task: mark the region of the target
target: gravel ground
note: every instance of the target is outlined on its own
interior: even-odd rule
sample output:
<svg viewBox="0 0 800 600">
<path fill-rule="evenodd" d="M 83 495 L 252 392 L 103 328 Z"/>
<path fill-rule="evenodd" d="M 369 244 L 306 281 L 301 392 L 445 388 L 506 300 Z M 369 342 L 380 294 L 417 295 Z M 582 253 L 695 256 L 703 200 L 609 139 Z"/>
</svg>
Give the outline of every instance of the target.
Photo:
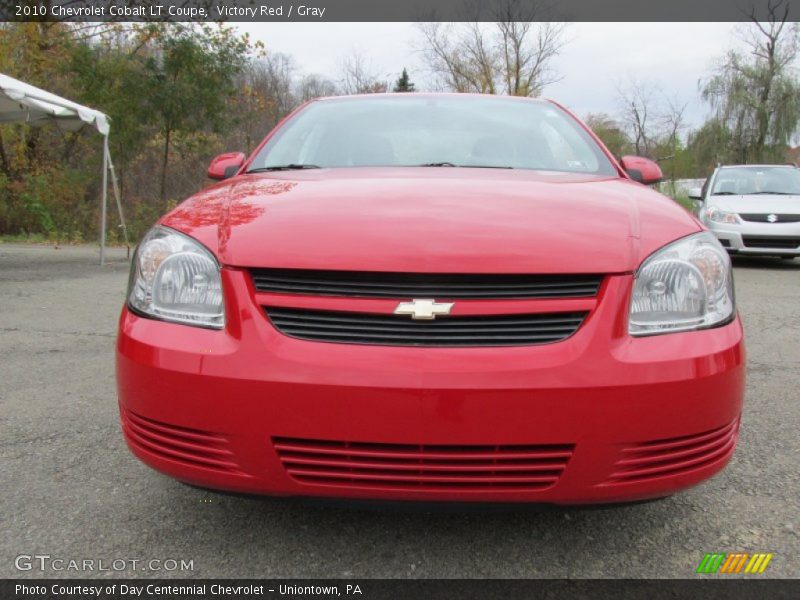
<svg viewBox="0 0 800 600">
<path fill-rule="evenodd" d="M 367 511 L 358 509 L 309 506 L 294 501 L 223 496 L 186 487 L 143 466 L 128 451 L 120 434 L 114 387 L 113 353 L 116 319 L 123 300 L 128 268 L 123 251 L 111 251 L 111 265 L 97 266 L 97 248 L 1 245 L 0 250 L 0 406 L 2 466 L 0 577 L 111 575 L 104 573 L 16 571 L 13 560 L 19 555 L 45 554 L 63 559 L 192 560 L 193 572 L 136 571 L 137 576 L 258 577 L 690 577 L 706 551 L 764 551 L 776 553 L 764 577 L 799 577 L 798 542 L 800 383 L 800 260 L 753 259 L 736 261 L 737 296 L 747 332 L 749 370 L 748 387 L 740 444 L 729 467 L 709 482 L 660 502 L 611 509 L 488 513 Z"/>
</svg>

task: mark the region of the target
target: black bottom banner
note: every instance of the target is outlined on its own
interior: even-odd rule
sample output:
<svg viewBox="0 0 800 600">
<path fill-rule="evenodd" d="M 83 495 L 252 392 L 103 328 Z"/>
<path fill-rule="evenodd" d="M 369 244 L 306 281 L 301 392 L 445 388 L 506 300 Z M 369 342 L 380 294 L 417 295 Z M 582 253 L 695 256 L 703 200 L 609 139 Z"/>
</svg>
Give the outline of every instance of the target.
<svg viewBox="0 0 800 600">
<path fill-rule="evenodd" d="M 698 598 L 705 600 L 767 599 L 800 598 L 800 580 L 715 579 L 690 580 L 471 580 L 467 579 L 391 580 L 368 579 L 338 580 L 136 580 L 132 579 L 2 580 L 0 584 L 0 597 L 4 600 L 89 600 L 143 599 L 180 600 L 279 598 L 295 600 L 309 598 L 329 599 L 346 598 L 369 600 L 422 599 L 428 600 L 509 599 L 550 599 L 571 598 L 611 599 L 644 598 L 648 600 Z"/>
</svg>

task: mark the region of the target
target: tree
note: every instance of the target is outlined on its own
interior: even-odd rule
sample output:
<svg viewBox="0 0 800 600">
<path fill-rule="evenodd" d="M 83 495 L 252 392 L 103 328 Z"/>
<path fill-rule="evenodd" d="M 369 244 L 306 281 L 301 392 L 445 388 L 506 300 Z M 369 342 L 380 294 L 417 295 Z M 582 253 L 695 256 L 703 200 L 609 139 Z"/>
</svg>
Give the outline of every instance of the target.
<svg viewBox="0 0 800 600">
<path fill-rule="evenodd" d="M 170 203 L 196 190 L 204 181 L 204 165 L 217 152 L 250 147 L 297 103 L 297 82 L 290 57 L 275 53 L 260 57 L 254 52 L 259 45 L 223 26 L 164 23 L 123 23 L 101 24 L 32 22 L 28 23 L 0 23 L 0 71 L 105 112 L 111 117 L 111 151 L 122 190 L 122 198 L 129 229 L 136 237 L 146 231 Z M 98 176 L 102 145 L 89 127 L 79 132 L 64 132 L 60 128 L 0 124 L 0 233 L 48 235 L 54 239 L 82 240 L 96 234 L 101 180 Z"/>
<path fill-rule="evenodd" d="M 76 47 L 68 26 L 62 23 L 40 22 L 0 24 L 0 72 L 60 94 L 72 95 L 72 88 L 64 70 L 63 58 L 71 56 Z M 49 162 L 48 142 L 57 134 L 50 129 L 35 128 L 22 131 L 17 127 L 15 132 L 9 128 L 5 132 L 0 128 L 0 172 L 13 179 L 22 172 L 41 167 Z M 71 136 L 73 144 L 78 137 Z"/>
<path fill-rule="evenodd" d="M 149 33 L 144 29 L 133 28 L 122 32 L 104 31 L 99 40 L 88 40 L 78 46 L 72 54 L 68 66 L 77 90 L 75 99 L 101 110 L 111 117 L 113 133 L 110 137 L 111 151 L 124 189 L 128 164 L 140 153 L 143 144 L 154 137 L 155 132 L 150 123 L 150 115 L 143 111 L 141 104 L 145 91 L 141 74 L 141 57 L 137 55 L 145 38 Z"/>
<path fill-rule="evenodd" d="M 800 50 L 800 24 L 787 22 L 790 6 L 789 0 L 769 0 L 767 22 L 758 22 L 754 12 L 750 13 L 751 24 L 738 32 L 748 49 L 745 54 L 732 50 L 720 61 L 711 77 L 702 84 L 702 94 L 715 111 L 715 118 L 731 132 L 737 160 L 741 162 L 759 162 L 777 158 L 797 131 L 800 120 L 800 84 L 798 80 L 796 63 Z"/>
<path fill-rule="evenodd" d="M 404 92 L 415 92 L 415 84 L 411 82 L 406 68 L 403 68 L 402 72 L 393 89 L 393 91 L 397 93 Z"/>
<path fill-rule="evenodd" d="M 458 92 L 498 93 L 520 96 L 539 96 L 545 86 L 560 79 L 552 69 L 552 61 L 560 52 L 564 44 L 564 23 L 547 22 L 546 6 L 542 3 L 519 0 L 502 0 L 493 5 L 491 16 L 496 22 L 489 24 L 483 22 L 482 4 L 472 5 L 472 19 L 463 24 L 424 23 L 419 26 L 424 40 L 422 54 L 429 68 L 438 79 L 441 87 Z"/>
<path fill-rule="evenodd" d="M 684 119 L 687 103 L 681 102 L 676 98 L 670 98 L 662 94 L 656 105 L 657 112 L 654 116 L 655 124 L 652 140 L 654 144 L 651 150 L 652 157 L 660 163 L 664 177 L 668 181 L 673 181 L 678 178 L 687 176 L 692 173 L 692 161 L 686 150 L 683 132 L 687 127 Z"/>
<path fill-rule="evenodd" d="M 270 53 L 249 63 L 237 79 L 237 94 L 232 100 L 234 110 L 237 116 L 235 131 L 238 143 L 235 147 L 241 148 L 249 153 L 257 142 L 261 140 L 295 105 L 297 101 L 294 91 L 295 68 L 293 59 L 288 55 L 280 53 Z"/>
<path fill-rule="evenodd" d="M 600 139 L 614 156 L 620 157 L 630 151 L 631 143 L 626 133 L 617 122 L 610 115 L 602 113 L 590 114 L 585 118 L 585 122 Z"/>
<path fill-rule="evenodd" d="M 303 76 L 296 85 L 296 95 L 299 101 L 304 102 L 314 98 L 339 95 L 341 91 L 333 81 L 319 75 L 313 74 Z"/>
<path fill-rule="evenodd" d="M 91 178 L 86 175 L 87 168 L 95 170 L 99 158 L 97 138 L 90 132 L 64 132 L 55 126 L 35 127 L 19 124 L 0 124 L 0 232 L 43 234 L 56 239 L 59 235 L 78 240 L 88 228 L 93 228 L 96 221 L 93 217 L 96 205 L 89 196 Z M 61 23 L 30 22 L 0 24 L 0 71 L 12 76 L 67 97 L 76 98 L 76 90 L 67 68 L 69 58 L 77 47 L 69 25 Z"/>
<path fill-rule="evenodd" d="M 683 132 L 686 128 L 684 116 L 687 104 L 678 99 L 667 97 L 655 83 L 630 78 L 626 83 L 618 82 L 616 88 L 619 105 L 619 115 L 620 121 L 631 143 L 631 149 L 635 154 L 653 159 L 664 160 L 673 158 L 683 139 Z"/>
<path fill-rule="evenodd" d="M 616 89 L 620 107 L 620 119 L 631 141 L 634 153 L 640 156 L 655 158 L 656 139 L 658 134 L 656 130 L 659 120 L 656 106 L 657 100 L 656 96 L 657 88 L 651 83 L 631 79 L 626 83 L 616 83 Z"/>
<path fill-rule="evenodd" d="M 370 69 L 365 58 L 361 53 L 355 52 L 348 57 L 342 62 L 341 67 L 342 76 L 341 81 L 341 89 L 344 94 L 358 94 L 385 93 L 388 89 L 386 82 L 380 80 Z"/>
<path fill-rule="evenodd" d="M 249 48 L 248 40 L 235 35 L 233 30 L 223 27 L 174 25 L 169 28 L 159 27 L 154 29 L 149 51 L 141 66 L 141 87 L 144 93 L 140 106 L 158 125 L 163 150 L 161 165 L 159 196 L 162 201 L 166 201 L 166 186 L 168 178 L 170 149 L 175 137 L 193 133 L 204 127 L 219 132 L 232 117 L 228 102 L 236 93 L 235 79 L 244 69 Z"/>
<path fill-rule="evenodd" d="M 723 122 L 716 118 L 711 118 L 698 129 L 689 135 L 688 144 L 689 153 L 693 157 L 697 175 L 704 176 L 710 172 L 716 165 L 722 163 L 739 162 L 735 156 L 734 146 L 731 132 Z"/>
</svg>

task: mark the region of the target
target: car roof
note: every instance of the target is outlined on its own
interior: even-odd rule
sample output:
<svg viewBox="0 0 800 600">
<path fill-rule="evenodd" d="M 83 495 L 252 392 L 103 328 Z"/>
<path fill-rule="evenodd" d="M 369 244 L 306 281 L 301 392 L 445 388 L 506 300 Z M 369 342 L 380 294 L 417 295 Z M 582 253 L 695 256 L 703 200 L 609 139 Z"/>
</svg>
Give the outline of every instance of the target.
<svg viewBox="0 0 800 600">
<path fill-rule="evenodd" d="M 511 100 L 538 103 L 553 103 L 549 99 L 518 96 L 491 94 L 447 92 L 413 92 L 407 93 L 388 92 L 384 93 L 350 94 L 349 95 L 327 96 L 314 98 L 312 101 L 343 101 L 360 100 L 374 98 L 411 99 L 418 98 L 492 98 L 500 100 Z"/>
<path fill-rule="evenodd" d="M 738 168 L 736 169 L 747 168 L 798 168 L 796 165 L 783 163 L 784 164 L 753 164 L 731 165 L 721 165 L 719 168 L 723 169 Z"/>
</svg>

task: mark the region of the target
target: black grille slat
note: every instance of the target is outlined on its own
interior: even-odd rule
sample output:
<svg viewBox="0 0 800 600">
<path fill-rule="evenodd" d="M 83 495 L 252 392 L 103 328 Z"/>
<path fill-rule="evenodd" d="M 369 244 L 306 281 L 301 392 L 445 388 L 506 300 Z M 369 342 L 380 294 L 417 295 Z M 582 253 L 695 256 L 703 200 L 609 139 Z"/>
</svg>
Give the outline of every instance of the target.
<svg viewBox="0 0 800 600">
<path fill-rule="evenodd" d="M 323 321 L 338 324 L 365 324 L 364 313 L 350 313 L 331 311 L 306 311 L 302 309 L 286 309 L 270 308 L 270 315 L 278 318 L 295 321 L 299 324 L 308 321 L 315 323 Z M 399 323 L 406 327 L 428 327 L 429 322 L 411 320 L 409 316 L 379 315 L 366 313 L 370 324 L 378 325 L 382 324 L 394 326 Z M 494 318 L 490 316 L 480 316 L 481 323 L 494 326 L 524 326 L 531 323 L 530 318 L 519 318 L 515 316 L 505 315 L 498 318 Z M 541 317 L 535 323 L 545 325 L 571 325 L 581 320 L 580 316 L 561 317 L 555 318 L 550 315 L 535 315 Z M 462 326 L 458 318 L 448 321 L 446 317 L 439 317 L 438 327 Z M 520 317 L 529 317 L 532 315 L 520 315 Z"/>
<path fill-rule="evenodd" d="M 761 236 L 742 236 L 744 246 L 753 248 L 794 249 L 800 247 L 800 237 Z"/>
<path fill-rule="evenodd" d="M 510 289 L 523 289 L 532 287 L 539 288 L 554 288 L 575 286 L 577 282 L 552 281 L 554 282 L 528 283 L 507 283 L 495 284 Z M 256 274 L 255 279 L 260 282 L 271 283 L 278 285 L 282 284 L 291 285 L 299 285 L 296 279 L 286 279 L 257 275 Z M 440 289 L 443 285 L 439 283 L 420 283 L 406 282 L 401 284 L 402 286 L 417 289 Z M 384 288 L 388 288 L 392 289 L 397 287 L 399 283 L 382 283 L 378 281 L 359 281 L 358 284 L 365 287 Z M 316 280 L 310 283 L 317 285 L 325 285 L 333 287 L 345 285 L 342 281 L 328 280 Z M 464 283 L 459 283 L 447 284 L 449 289 L 462 289 L 467 290 L 471 289 L 471 285 Z M 375 275 L 395 275 L 393 274 L 381 274 L 379 273 Z"/>
<path fill-rule="evenodd" d="M 376 333 L 365 331 L 356 331 L 352 332 L 346 332 L 326 333 L 331 339 L 335 338 L 348 339 L 353 338 L 361 340 L 369 339 L 382 340 L 395 340 L 400 341 L 413 339 L 420 341 L 462 341 L 466 342 L 479 338 L 484 341 L 501 340 L 514 341 L 512 340 L 550 341 L 564 337 L 557 335 L 538 335 L 534 334 L 530 335 L 494 335 L 490 334 L 481 336 L 465 334 L 427 334 L 415 333 L 412 337 L 405 334 L 396 334 Z M 304 332 L 308 335 L 313 335 L 312 332 Z"/>
<path fill-rule="evenodd" d="M 579 328 L 586 316 L 586 312 L 574 313 L 539 314 L 491 316 L 447 316 L 428 321 L 414 320 L 404 315 L 384 315 L 267 307 L 265 312 L 277 330 L 289 336 L 301 339 L 327 342 L 406 346 L 499 346 L 543 344 L 562 340 L 570 336 Z"/>
<path fill-rule="evenodd" d="M 499 315 L 440 316 L 431 321 L 411 319 L 408 315 L 395 315 L 358 312 L 348 312 L 297 308 L 269 307 L 269 316 L 304 321 L 327 321 L 335 323 L 351 323 L 356 324 L 368 322 L 415 327 L 429 327 L 433 325 L 437 327 L 468 325 L 482 323 L 501 326 L 505 324 L 515 325 L 538 324 L 559 324 L 570 325 L 581 321 L 585 313 L 581 312 L 557 313 L 546 313 Z"/>
<path fill-rule="evenodd" d="M 511 327 L 481 327 L 460 325 L 456 327 L 439 328 L 439 332 L 458 335 L 463 334 L 481 333 L 494 334 L 502 333 L 517 334 L 526 333 L 539 334 L 545 332 L 552 332 L 556 335 L 563 333 L 570 333 L 579 322 L 572 326 L 562 326 L 558 327 L 548 326 L 537 327 L 533 326 L 521 327 L 517 326 Z M 339 331 L 341 327 L 334 324 L 301 324 L 273 317 L 273 322 L 278 322 L 282 325 L 293 328 L 314 330 L 319 329 L 328 329 Z M 391 326 L 385 325 L 377 326 L 369 325 L 357 325 L 359 331 L 375 333 L 407 333 L 409 328 L 402 326 Z M 424 326 L 419 328 L 419 333 L 423 333 L 425 330 Z"/>
<path fill-rule="evenodd" d="M 261 292 L 356 297 L 378 297 L 400 299 L 426 297 L 434 297 L 438 299 L 499 298 L 551 298 L 592 297 L 597 295 L 602 279 L 600 275 L 579 275 L 453 274 L 374 272 L 335 271 L 322 271 L 299 269 L 253 269 L 251 273 L 256 290 Z"/>
<path fill-rule="evenodd" d="M 568 293 L 557 290 L 505 290 L 477 291 L 469 289 L 458 290 L 452 289 L 444 292 L 439 289 L 415 289 L 369 290 L 363 288 L 355 292 L 353 288 L 337 287 L 317 287 L 285 286 L 269 288 L 256 282 L 256 289 L 261 292 L 288 293 L 307 295 L 360 297 L 378 297 L 398 299 L 411 299 L 417 297 L 435 297 L 440 300 L 453 299 L 484 299 L 507 298 L 511 299 L 522 298 L 542 298 L 591 297 L 596 295 L 596 288 L 571 288 Z"/>
</svg>

